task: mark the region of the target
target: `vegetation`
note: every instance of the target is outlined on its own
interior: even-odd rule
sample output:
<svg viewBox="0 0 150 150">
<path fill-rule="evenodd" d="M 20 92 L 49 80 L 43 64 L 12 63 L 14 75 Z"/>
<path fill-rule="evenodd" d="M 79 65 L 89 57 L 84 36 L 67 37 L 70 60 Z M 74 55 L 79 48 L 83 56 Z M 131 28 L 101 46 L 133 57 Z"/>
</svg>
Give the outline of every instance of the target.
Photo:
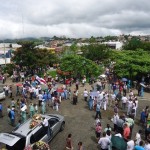
<svg viewBox="0 0 150 150">
<path fill-rule="evenodd" d="M 112 60 L 116 62 L 114 69 L 114 72 L 118 75 L 116 76 L 123 77 L 127 77 L 132 79 L 136 77 L 136 76 L 140 76 L 146 74 L 148 74 L 150 71 L 150 56 L 149 52 L 144 51 L 140 49 L 135 50 L 137 51 L 124 51 L 126 50 L 120 51 L 113 51 L 112 55 L 111 56 Z"/>
<path fill-rule="evenodd" d="M 26 42 L 22 42 L 18 43 L 22 45 L 23 46 L 17 49 L 17 51 L 14 51 L 14 55 L 12 59 L 15 63 L 16 64 L 22 66 L 27 66 L 33 69 L 39 66 L 41 67 L 45 67 L 47 65 L 52 65 L 52 64 L 57 62 L 58 60 L 55 54 L 52 54 L 51 52 L 46 49 L 39 49 L 35 47 L 35 43 L 34 42 L 24 41 Z"/>
<path fill-rule="evenodd" d="M 81 56 L 75 55 L 70 55 L 63 57 L 61 60 L 60 66 L 60 70 L 66 72 L 70 72 L 72 77 L 76 77 L 80 78 L 84 76 L 85 74 L 88 77 L 93 76 L 97 76 L 101 74 L 102 73 L 102 69 L 96 64 L 92 61 Z"/>
<path fill-rule="evenodd" d="M 84 57 L 93 61 L 97 61 L 98 60 L 102 62 L 104 62 L 108 60 L 110 56 L 111 52 L 111 51 L 106 45 L 102 44 L 91 44 L 89 45 L 84 46 L 80 49 L 82 49 L 83 55 Z"/>
<path fill-rule="evenodd" d="M 133 38 L 126 43 L 123 48 L 123 49 L 128 50 L 134 50 L 143 49 L 145 51 L 150 51 L 150 42 L 145 42 L 141 41 L 137 38 L 133 37 L 135 38 Z"/>
</svg>

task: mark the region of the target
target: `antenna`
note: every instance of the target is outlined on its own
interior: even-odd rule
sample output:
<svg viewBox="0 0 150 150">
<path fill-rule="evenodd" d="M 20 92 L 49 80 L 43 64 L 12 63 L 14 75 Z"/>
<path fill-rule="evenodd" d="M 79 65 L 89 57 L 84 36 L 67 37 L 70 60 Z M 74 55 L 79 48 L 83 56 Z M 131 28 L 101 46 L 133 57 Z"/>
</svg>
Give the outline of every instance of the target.
<svg viewBox="0 0 150 150">
<path fill-rule="evenodd" d="M 22 38 L 24 38 L 24 24 L 23 13 L 22 14 Z"/>
</svg>

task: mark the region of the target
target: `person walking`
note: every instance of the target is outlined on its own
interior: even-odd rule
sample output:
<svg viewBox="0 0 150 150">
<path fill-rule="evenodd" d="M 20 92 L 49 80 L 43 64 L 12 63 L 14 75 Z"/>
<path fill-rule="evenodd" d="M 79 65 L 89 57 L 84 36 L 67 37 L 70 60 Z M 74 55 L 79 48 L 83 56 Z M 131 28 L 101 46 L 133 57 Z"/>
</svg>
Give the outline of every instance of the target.
<svg viewBox="0 0 150 150">
<path fill-rule="evenodd" d="M 100 144 L 101 150 L 108 150 L 109 146 L 111 142 L 109 138 L 105 136 L 107 135 L 105 134 L 107 133 L 103 132 L 103 137 L 99 139 L 101 140 L 98 141 L 99 146 Z"/>
<path fill-rule="evenodd" d="M 126 142 L 127 142 L 130 137 L 130 129 L 127 123 L 125 123 L 123 129 L 123 137 Z"/>
<path fill-rule="evenodd" d="M 15 113 L 14 108 L 13 106 L 10 112 L 10 116 L 11 124 L 14 128 L 15 124 Z"/>
<path fill-rule="evenodd" d="M 95 119 L 98 118 L 98 115 L 101 120 L 101 118 L 100 105 L 100 103 L 97 103 L 96 106 L 96 112 Z"/>
<path fill-rule="evenodd" d="M 97 123 L 99 124 L 97 124 L 95 129 L 97 141 L 98 142 L 100 138 L 102 130 L 102 127 L 100 122 Z"/>
<path fill-rule="evenodd" d="M 27 117 L 26 114 L 27 116 L 26 112 L 27 114 L 26 109 L 27 111 L 27 107 L 24 103 L 21 109 L 21 120 L 23 124 L 26 120 L 27 118 Z"/>
<path fill-rule="evenodd" d="M 128 99 L 127 98 L 124 94 L 121 100 L 122 100 L 122 108 L 125 112 L 126 108 L 126 104 Z"/>
<path fill-rule="evenodd" d="M 90 97 L 88 101 L 88 106 L 91 111 L 93 108 L 93 100 L 91 96 Z"/>
<path fill-rule="evenodd" d="M 46 104 L 43 98 L 41 105 L 42 105 L 41 110 L 42 114 L 45 114 L 46 112 Z"/>
<path fill-rule="evenodd" d="M 1 102 L 0 104 L 0 118 L 4 117 L 3 116 L 3 107 Z"/>
<path fill-rule="evenodd" d="M 114 132 L 117 131 L 117 121 L 119 118 L 118 113 L 114 113 L 114 115 L 112 119 L 112 121 L 114 125 Z"/>
<path fill-rule="evenodd" d="M 78 142 L 78 149 L 76 150 L 84 150 L 82 142 L 80 142 L 82 141 Z"/>
<path fill-rule="evenodd" d="M 33 117 L 35 113 L 35 109 L 33 103 L 30 102 L 29 108 L 30 114 L 30 118 L 32 118 Z"/>
<path fill-rule="evenodd" d="M 88 91 L 85 89 L 83 93 L 84 97 L 84 100 L 87 101 L 88 95 Z"/>
<path fill-rule="evenodd" d="M 66 150 L 73 150 L 72 139 L 72 134 L 68 134 L 68 137 L 66 139 Z"/>
<path fill-rule="evenodd" d="M 76 105 L 77 104 L 77 100 L 76 91 L 74 91 L 73 96 L 73 105 Z"/>
</svg>

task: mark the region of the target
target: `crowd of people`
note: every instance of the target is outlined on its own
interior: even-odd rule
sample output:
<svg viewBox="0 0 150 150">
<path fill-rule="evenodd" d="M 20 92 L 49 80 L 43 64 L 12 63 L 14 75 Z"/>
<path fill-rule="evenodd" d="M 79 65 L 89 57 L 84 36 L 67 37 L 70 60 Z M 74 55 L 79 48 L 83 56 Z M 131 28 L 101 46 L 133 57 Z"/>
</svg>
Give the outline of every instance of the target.
<svg viewBox="0 0 150 150">
<path fill-rule="evenodd" d="M 92 85 L 90 92 L 86 88 L 86 77 L 84 76 L 81 82 L 82 87 L 85 87 L 85 90 L 83 92 L 83 98 L 85 102 L 87 102 L 90 111 L 95 111 L 95 130 L 97 142 L 101 150 L 106 150 L 117 149 L 116 145 L 112 142 L 112 138 L 116 137 L 122 139 L 122 142 L 125 142 L 127 150 L 150 150 L 150 128 L 148 120 L 149 116 L 149 108 L 150 107 L 146 106 L 141 113 L 141 117 L 139 119 L 144 130 L 137 131 L 136 136 L 132 135 L 132 131 L 133 131 L 138 108 L 138 98 L 131 89 L 130 82 L 118 80 L 114 82 L 109 82 L 114 80 L 112 78 L 104 79 L 98 79 L 96 83 L 89 83 Z M 45 114 L 47 108 L 51 108 L 58 111 L 61 105 L 62 100 L 71 99 L 73 105 L 77 105 L 79 97 L 79 88 L 80 82 L 78 79 L 70 81 L 69 85 L 63 84 L 61 88 L 57 86 L 59 81 L 57 76 L 54 78 L 50 77 L 44 78 L 45 80 L 35 76 L 31 78 L 23 78 L 25 77 L 20 75 L 23 79 L 21 84 L 17 83 L 13 86 L 4 85 L 5 96 L 11 98 L 10 104 L 7 108 L 8 119 L 11 125 L 17 128 L 30 117 L 32 118 L 34 114 L 39 113 Z M 106 125 L 106 127 L 103 127 L 102 124 L 103 117 L 101 113 L 103 111 L 107 111 L 107 108 L 113 112 L 110 121 L 111 123 Z M 72 138 L 72 134 L 69 134 L 66 140 L 66 149 L 71 150 L 73 149 Z M 78 150 L 83 150 L 84 148 L 83 143 L 80 141 L 78 144 Z M 3 106 L 0 102 L 0 117 L 3 117 Z M 72 91 L 69 89 L 73 82 L 75 85 L 75 89 Z M 19 121 L 16 124 L 16 115 Z M 42 84 L 40 83 L 46 81 L 46 83 Z M 111 127 L 112 122 L 114 126 Z M 143 134 L 145 135 L 143 138 Z"/>
<path fill-rule="evenodd" d="M 149 138 L 150 134 L 150 126 L 149 121 L 150 117 L 149 110 L 149 106 L 146 106 L 141 113 L 141 117 L 139 119 L 140 123 L 143 128 L 143 132 L 142 130 L 137 131 L 136 135 L 132 137 L 132 132 L 134 128 L 135 120 L 138 108 L 138 99 L 135 95 L 130 86 L 130 82 L 124 81 L 124 82 L 119 80 L 111 83 L 108 80 L 108 89 L 105 88 L 103 81 L 99 80 L 97 83 L 97 87 L 94 91 L 92 90 L 88 91 L 85 89 L 83 93 L 84 97 L 84 100 L 88 102 L 88 104 L 89 110 L 93 110 L 96 112 L 95 119 L 96 119 L 95 128 L 96 136 L 98 143 L 102 150 L 104 150 L 117 149 L 117 145 L 116 145 L 112 142 L 111 138 L 115 136 L 118 136 L 123 139 L 123 140 L 126 144 L 126 148 L 124 149 L 130 150 L 134 150 L 132 149 L 139 150 L 149 150 L 150 148 L 150 142 Z M 107 126 L 103 131 L 102 123 L 101 125 L 101 121 L 103 118 L 102 114 L 101 116 L 101 111 L 106 111 L 108 106 L 111 111 L 112 109 L 114 114 L 111 119 L 114 125 L 112 129 L 108 123 Z M 144 138 L 142 135 L 145 134 Z"/>
</svg>

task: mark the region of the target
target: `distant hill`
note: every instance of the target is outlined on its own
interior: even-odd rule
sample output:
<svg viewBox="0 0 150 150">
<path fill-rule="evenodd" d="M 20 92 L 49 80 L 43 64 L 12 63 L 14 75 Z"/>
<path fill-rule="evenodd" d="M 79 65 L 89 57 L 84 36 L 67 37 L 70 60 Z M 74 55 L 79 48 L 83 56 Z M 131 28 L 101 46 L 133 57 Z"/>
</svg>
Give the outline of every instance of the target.
<svg viewBox="0 0 150 150">
<path fill-rule="evenodd" d="M 9 43 L 17 43 L 19 41 L 30 41 L 39 42 L 48 41 L 52 38 L 48 37 L 44 37 L 36 38 L 32 37 L 28 37 L 26 38 L 12 39 L 8 39 L 0 40 L 0 43 L 4 43 L 2 42 Z"/>
</svg>

